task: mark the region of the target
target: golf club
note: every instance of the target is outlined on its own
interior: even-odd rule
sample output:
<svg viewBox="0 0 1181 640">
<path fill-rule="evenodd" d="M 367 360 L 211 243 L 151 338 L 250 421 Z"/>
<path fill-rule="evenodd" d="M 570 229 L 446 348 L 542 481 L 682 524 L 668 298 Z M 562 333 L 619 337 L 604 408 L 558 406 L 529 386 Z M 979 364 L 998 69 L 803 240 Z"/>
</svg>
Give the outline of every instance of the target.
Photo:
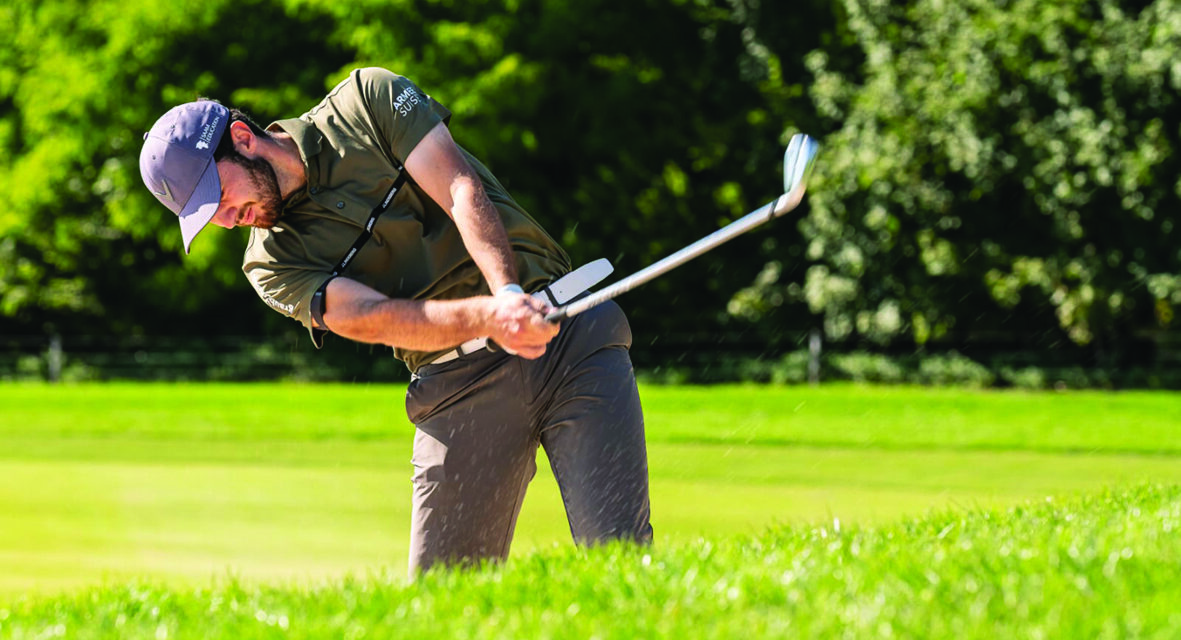
<svg viewBox="0 0 1181 640">
<path fill-rule="evenodd" d="M 589 296 L 555 310 L 546 316 L 547 321 L 556 322 L 577 315 L 649 281 L 735 237 L 796 208 L 802 200 L 806 187 L 806 183 L 819 147 L 818 143 L 807 134 L 796 134 L 791 139 L 784 155 L 784 193 L 772 202 L 765 205 L 704 238 L 628 277 Z"/>
</svg>

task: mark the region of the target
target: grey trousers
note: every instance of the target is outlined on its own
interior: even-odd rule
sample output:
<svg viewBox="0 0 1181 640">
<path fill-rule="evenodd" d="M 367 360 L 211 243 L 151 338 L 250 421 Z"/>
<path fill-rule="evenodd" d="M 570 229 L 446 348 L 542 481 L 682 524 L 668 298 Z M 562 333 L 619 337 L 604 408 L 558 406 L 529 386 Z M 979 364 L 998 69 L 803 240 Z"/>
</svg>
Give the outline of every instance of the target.
<svg viewBox="0 0 1181 640">
<path fill-rule="evenodd" d="M 561 492 L 572 536 L 581 545 L 620 539 L 646 543 L 652 539 L 643 417 L 630 358 L 631 330 L 621 309 L 610 301 L 565 322 L 543 357 L 533 361 L 486 349 L 443 364 L 422 366 L 408 387 L 406 404 L 409 418 L 416 426 L 413 456 L 413 505 L 410 548 L 411 576 L 437 565 L 469 564 L 506 558 L 528 483 L 535 475 L 537 446 L 543 446 Z"/>
</svg>

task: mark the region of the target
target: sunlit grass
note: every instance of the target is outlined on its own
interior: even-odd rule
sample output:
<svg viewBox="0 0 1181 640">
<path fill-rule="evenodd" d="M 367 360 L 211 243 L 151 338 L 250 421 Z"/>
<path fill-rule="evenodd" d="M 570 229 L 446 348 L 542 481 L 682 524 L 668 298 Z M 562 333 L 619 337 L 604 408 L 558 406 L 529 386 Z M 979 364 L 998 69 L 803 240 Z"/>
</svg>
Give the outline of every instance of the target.
<svg viewBox="0 0 1181 640">
<path fill-rule="evenodd" d="M 1181 525 L 1181 486 L 1137 486 L 1068 500 L 1038 500 L 1002 510 L 950 510 L 888 524 L 864 526 L 844 522 L 772 528 L 756 535 L 716 536 L 643 548 L 614 546 L 589 550 L 553 549 L 475 571 L 433 573 L 411 585 L 400 575 L 375 573 L 325 581 L 253 584 L 230 578 L 192 589 L 141 580 L 114 583 L 55 598 L 24 598 L 0 607 L 0 636 L 17 639 L 63 636 L 74 638 L 465 638 L 845 638 L 1176 637 L 1180 634 L 1181 548 L 1176 542 Z"/>
<path fill-rule="evenodd" d="M 647 415 L 649 441 L 896 447 L 1048 449 L 1062 451 L 1108 450 L 1181 453 L 1181 393 L 1074 391 L 1070 392 L 972 391 L 943 388 L 902 387 L 721 385 L 717 386 L 644 386 L 641 391 Z M 291 441 L 406 439 L 412 428 L 406 419 L 401 385 L 197 384 L 120 384 L 65 386 L 8 384 L 0 388 L 0 437 L 119 437 L 147 440 L 166 438 L 214 441 L 260 440 Z"/>
<path fill-rule="evenodd" d="M 0 600 L 27 592 L 52 593 L 102 581 L 141 578 L 194 586 L 231 572 L 246 580 L 320 580 L 377 569 L 400 575 L 405 571 L 409 515 L 411 426 L 405 418 L 401 386 L 248 384 L 212 385 L 118 384 L 73 386 L 7 385 L 0 387 Z M 653 506 L 658 548 L 706 537 L 753 535 L 775 525 L 800 526 L 839 519 L 849 524 L 884 525 L 937 508 L 967 509 L 1004 507 L 1026 499 L 1068 495 L 1145 482 L 1181 483 L 1181 395 L 1166 393 L 1039 393 L 843 386 L 803 387 L 645 387 L 641 391 L 646 409 Z M 518 527 L 513 557 L 569 544 L 569 532 L 555 486 L 542 457 Z"/>
</svg>

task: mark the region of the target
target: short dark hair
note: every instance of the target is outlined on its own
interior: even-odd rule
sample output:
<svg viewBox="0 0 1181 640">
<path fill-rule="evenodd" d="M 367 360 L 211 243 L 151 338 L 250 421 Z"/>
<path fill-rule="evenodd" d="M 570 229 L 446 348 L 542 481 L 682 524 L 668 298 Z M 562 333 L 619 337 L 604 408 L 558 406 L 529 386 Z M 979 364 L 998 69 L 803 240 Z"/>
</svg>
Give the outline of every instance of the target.
<svg viewBox="0 0 1181 640">
<path fill-rule="evenodd" d="M 232 138 L 229 134 L 230 125 L 236 121 L 241 121 L 246 123 L 255 135 L 260 136 L 269 136 L 268 132 L 254 121 L 248 114 L 240 109 L 229 107 L 230 119 L 214 153 L 214 160 L 219 161 L 228 158 L 232 158 L 238 155 L 234 148 Z M 217 102 L 219 101 L 206 98 L 201 98 Z"/>
</svg>

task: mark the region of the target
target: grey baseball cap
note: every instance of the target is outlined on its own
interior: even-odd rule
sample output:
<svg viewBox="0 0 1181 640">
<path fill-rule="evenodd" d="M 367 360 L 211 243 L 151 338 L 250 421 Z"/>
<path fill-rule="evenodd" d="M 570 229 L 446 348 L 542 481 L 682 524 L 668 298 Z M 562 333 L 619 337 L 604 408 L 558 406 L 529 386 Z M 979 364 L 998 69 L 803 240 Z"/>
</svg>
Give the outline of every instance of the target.
<svg viewBox="0 0 1181 640">
<path fill-rule="evenodd" d="M 141 176 L 148 189 L 162 203 L 179 217 L 184 247 L 186 255 L 194 238 L 210 221 L 219 207 L 221 188 L 214 153 L 230 120 L 229 110 L 218 102 L 201 100 L 176 106 L 163 115 L 145 135 L 140 157 Z"/>
</svg>

